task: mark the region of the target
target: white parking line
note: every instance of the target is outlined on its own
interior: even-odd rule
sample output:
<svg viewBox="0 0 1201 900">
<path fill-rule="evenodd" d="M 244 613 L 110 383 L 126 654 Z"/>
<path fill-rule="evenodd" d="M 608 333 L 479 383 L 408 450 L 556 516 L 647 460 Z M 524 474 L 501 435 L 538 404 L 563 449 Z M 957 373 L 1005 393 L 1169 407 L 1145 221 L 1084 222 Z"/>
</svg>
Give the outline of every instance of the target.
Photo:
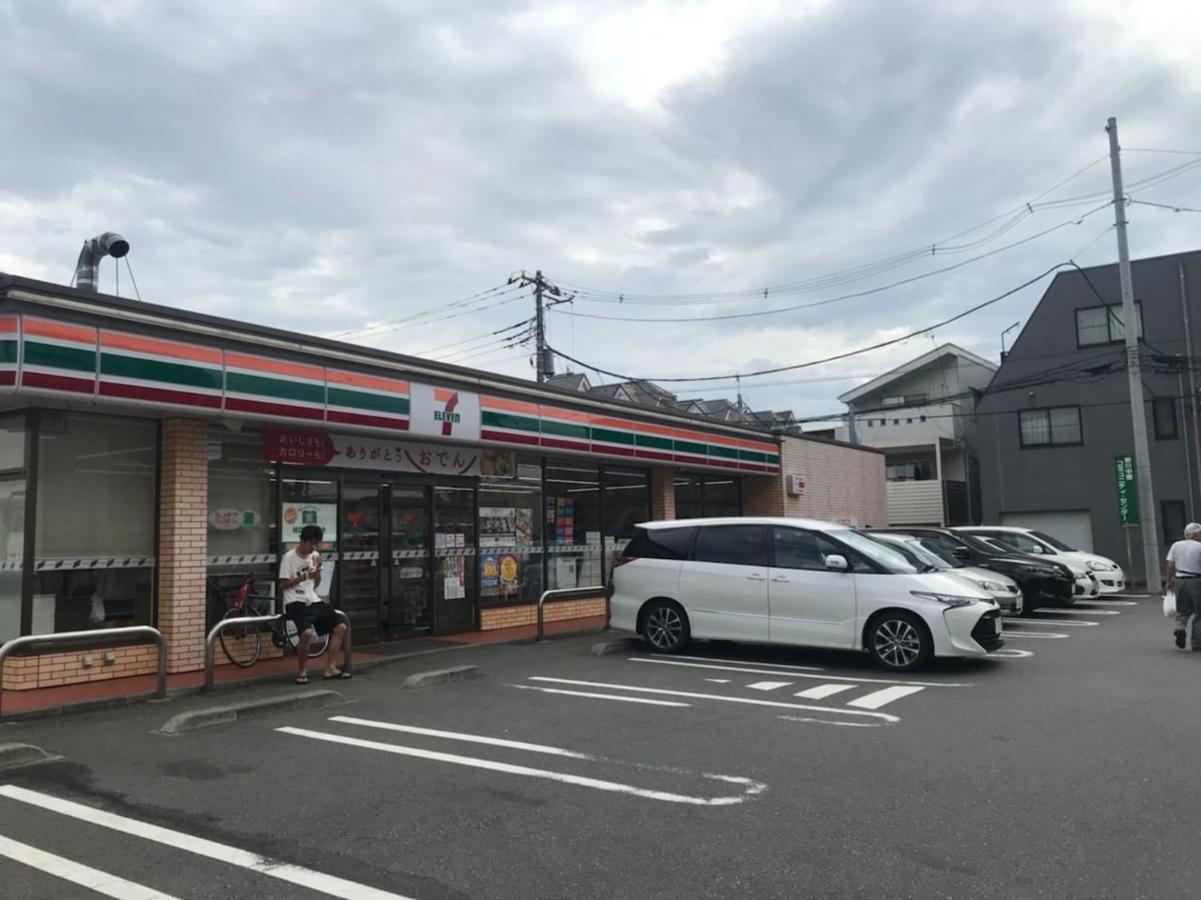
<svg viewBox="0 0 1201 900">
<path fill-rule="evenodd" d="M 0 855 L 30 867 L 38 869 L 57 878 L 73 883 L 96 893 L 119 900 L 178 900 L 172 896 L 41 850 L 0 835 Z"/>
<path fill-rule="evenodd" d="M 1004 639 L 1009 640 L 1015 638 L 1056 639 L 1066 639 L 1071 636 L 1067 634 L 1024 631 L 1017 632 L 1007 631 Z"/>
<path fill-rule="evenodd" d="M 822 699 L 849 690 L 853 690 L 856 685 L 850 684 L 825 684 L 795 693 L 794 696 L 809 699 Z"/>
<path fill-rule="evenodd" d="M 361 739 L 291 727 L 279 727 L 277 732 L 360 748 L 514 775 L 537 778 L 614 793 L 626 794 L 643 798 L 696 806 L 727 806 L 739 804 L 767 789 L 763 784 L 739 777 L 704 775 L 703 777 L 745 785 L 746 789 L 743 794 L 733 796 L 697 797 L 637 787 L 627 784 L 495 761 Z"/>
<path fill-rule="evenodd" d="M 510 684 L 506 686 L 520 689 L 536 691 L 549 694 L 572 696 L 584 698 L 608 700 L 630 703 L 668 707 L 689 707 L 692 705 L 684 702 L 656 700 L 646 698 L 630 697 L 607 694 L 540 687 L 530 685 Z"/>
<path fill-rule="evenodd" d="M 1137 601 L 1128 600 L 1092 599 L 1086 602 L 1091 605 L 1117 606 L 1128 607 L 1136 607 L 1139 605 Z"/>
<path fill-rule="evenodd" d="M 748 688 L 766 692 L 771 691 L 790 686 L 793 682 L 775 681 L 761 681 L 747 685 Z"/>
<path fill-rule="evenodd" d="M 855 717 L 868 717 L 877 718 L 893 723 L 900 721 L 898 717 L 886 713 L 851 710 L 841 708 L 812 706 L 776 701 L 663 689 L 539 676 L 531 676 L 530 680 L 534 681 L 646 693 L 658 695 L 682 697 L 692 699 L 703 699 L 752 705 L 845 715 Z"/>
<path fill-rule="evenodd" d="M 707 682 L 721 684 L 727 684 L 731 682 L 731 679 L 713 678 L 706 678 L 705 681 Z"/>
<path fill-rule="evenodd" d="M 878 723 L 866 722 L 852 722 L 834 721 L 798 716 L 781 715 L 776 718 L 785 721 L 807 723 L 816 723 L 847 727 L 879 727 Z"/>
<path fill-rule="evenodd" d="M 241 849 L 162 827 L 14 785 L 0 785 L 0 796 L 15 800 L 88 823 L 154 842 L 284 881 L 303 888 L 345 900 L 410 900 L 403 896 L 299 866 L 264 857 Z"/>
<path fill-rule="evenodd" d="M 1114 616 L 1121 615 L 1121 612 L 1117 610 L 1093 609 L 1083 608 L 1078 609 L 1074 608 L 1056 608 L 1053 610 L 1046 610 L 1055 615 L 1107 616 Z"/>
<path fill-rule="evenodd" d="M 894 701 L 921 691 L 926 688 L 918 687 L 893 686 L 876 691 L 847 702 L 848 706 L 872 710 L 877 709 Z"/>
<path fill-rule="evenodd" d="M 684 660 L 698 662 L 721 663 L 740 663 L 741 661 L 724 658 L 714 658 L 675 654 L 668 655 L 664 654 L 649 654 L 652 656 L 665 659 Z M 763 662 L 741 663 L 741 664 L 795 671 L 823 671 L 822 667 Z"/>
<path fill-rule="evenodd" d="M 535 753 L 580 759 L 592 759 L 589 755 L 551 746 L 456 732 L 432 729 L 346 716 L 332 716 L 329 721 L 377 729 L 502 747 Z"/>
<path fill-rule="evenodd" d="M 936 682 L 920 682 L 833 675 L 825 674 L 817 675 L 799 671 L 786 673 L 795 678 L 808 678 L 826 681 L 848 681 L 858 683 L 908 685 L 924 687 L 960 687 L 971 686 L 970 683 Z M 784 673 L 742 666 L 714 665 L 655 658 L 630 657 L 627 661 L 653 664 L 755 674 L 780 675 Z"/>
<path fill-rule="evenodd" d="M 1083 627 L 1095 627 L 1100 623 L 1093 621 L 1068 620 L 1044 618 L 1033 618 L 1031 619 L 1024 619 L 1011 624 L 1025 626 L 1029 625 L 1040 626 Z M 1010 633 L 1007 629 L 1006 634 Z"/>
<path fill-rule="evenodd" d="M 990 652 L 989 657 L 1017 658 L 1028 658 L 1034 656 L 1034 652 L 1009 648 L 1002 648 L 997 650 Z"/>
</svg>

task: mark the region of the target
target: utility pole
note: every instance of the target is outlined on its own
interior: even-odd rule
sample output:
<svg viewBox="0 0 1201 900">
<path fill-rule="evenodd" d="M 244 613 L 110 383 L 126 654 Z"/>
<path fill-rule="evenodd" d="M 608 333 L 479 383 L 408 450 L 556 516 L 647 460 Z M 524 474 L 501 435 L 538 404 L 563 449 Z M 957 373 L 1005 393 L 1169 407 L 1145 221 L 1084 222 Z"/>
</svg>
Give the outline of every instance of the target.
<svg viewBox="0 0 1201 900">
<path fill-rule="evenodd" d="M 537 270 L 533 281 L 536 309 L 535 332 L 536 356 L 536 380 L 540 383 L 547 381 L 553 373 L 553 360 L 548 367 L 545 337 L 543 293 L 545 284 L 540 270 Z"/>
<path fill-rule="evenodd" d="M 1185 270 L 1182 259 L 1178 264 L 1178 268 L 1185 346 L 1185 367 L 1188 373 L 1189 387 L 1186 406 L 1192 418 L 1193 440 L 1193 448 L 1196 454 L 1198 478 L 1201 482 L 1201 426 L 1198 422 L 1197 388 L 1193 354 L 1191 325 Z M 1190 516 L 1195 520 L 1193 499 L 1190 488 Z M 1181 425 L 1187 430 L 1188 424 L 1187 418 Z"/>
<path fill-rule="evenodd" d="M 1138 339 L 1138 320 L 1134 302 L 1127 236 L 1125 206 L 1116 118 L 1110 117 L 1107 124 L 1113 185 L 1121 289 L 1133 438 L 1133 447 L 1142 519 L 1141 526 L 1148 592 L 1157 593 L 1161 590 L 1160 557 L 1145 410 Z"/>
</svg>

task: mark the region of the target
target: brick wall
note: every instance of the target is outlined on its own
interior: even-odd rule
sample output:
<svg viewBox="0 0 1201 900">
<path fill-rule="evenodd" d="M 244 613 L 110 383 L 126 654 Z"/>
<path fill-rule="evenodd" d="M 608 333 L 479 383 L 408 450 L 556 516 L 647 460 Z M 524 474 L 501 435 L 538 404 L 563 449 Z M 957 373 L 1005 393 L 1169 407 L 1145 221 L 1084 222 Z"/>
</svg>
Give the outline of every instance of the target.
<svg viewBox="0 0 1201 900">
<path fill-rule="evenodd" d="M 670 467 L 656 466 L 651 469 L 651 478 L 652 500 L 651 516 L 653 520 L 671 520 L 676 518 L 675 503 L 675 486 L 674 469 Z"/>
<path fill-rule="evenodd" d="M 207 450 L 207 426 L 204 421 L 189 419 L 167 419 L 162 426 L 159 553 L 158 558 L 158 626 L 168 643 L 168 671 L 173 672 L 203 669 L 205 628 L 208 479 Z"/>
<path fill-rule="evenodd" d="M 547 602 L 544 607 L 544 622 L 554 622 L 605 615 L 606 606 L 604 597 Z M 481 631 L 532 625 L 537 624 L 536 604 L 529 604 L 481 610 Z"/>
<path fill-rule="evenodd" d="M 785 515 L 819 519 L 863 526 L 887 526 L 887 490 L 884 455 L 876 451 L 802 438 L 784 437 L 781 448 L 782 474 L 775 499 L 771 498 L 766 488 L 746 489 L 763 479 L 747 479 L 744 497 L 761 493 L 764 507 L 779 508 L 780 511 L 753 512 L 748 507 L 747 514 L 766 515 Z M 803 475 L 806 483 L 803 496 L 795 497 L 787 495 L 787 477 L 792 474 Z"/>
<path fill-rule="evenodd" d="M 11 657 L 4 664 L 3 690 L 24 690 L 106 680 L 122 677 L 157 673 L 157 647 L 153 644 L 47 654 L 25 657 Z M 114 653 L 114 663 L 105 663 L 105 657 L 108 652 Z M 87 668 L 83 665 L 84 657 L 91 657 L 93 665 Z"/>
</svg>

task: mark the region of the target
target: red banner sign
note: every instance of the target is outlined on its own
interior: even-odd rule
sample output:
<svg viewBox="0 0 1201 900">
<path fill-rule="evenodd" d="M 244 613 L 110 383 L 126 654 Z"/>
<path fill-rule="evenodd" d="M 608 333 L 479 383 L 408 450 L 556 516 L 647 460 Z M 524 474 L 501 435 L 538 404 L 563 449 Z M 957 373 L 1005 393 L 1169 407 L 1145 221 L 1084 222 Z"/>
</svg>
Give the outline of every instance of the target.
<svg viewBox="0 0 1201 900">
<path fill-rule="evenodd" d="M 268 428 L 264 430 L 264 455 L 267 460 L 314 466 L 325 466 L 331 463 L 337 454 L 334 443 L 329 435 L 319 432 L 283 430 Z"/>
</svg>

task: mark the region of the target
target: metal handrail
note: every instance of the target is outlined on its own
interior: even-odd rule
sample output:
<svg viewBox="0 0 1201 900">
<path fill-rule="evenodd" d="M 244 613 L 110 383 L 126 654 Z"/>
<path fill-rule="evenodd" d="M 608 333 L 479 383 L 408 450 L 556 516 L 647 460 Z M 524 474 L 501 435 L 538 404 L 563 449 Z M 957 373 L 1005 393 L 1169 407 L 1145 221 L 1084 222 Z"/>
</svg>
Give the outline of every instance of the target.
<svg viewBox="0 0 1201 900">
<path fill-rule="evenodd" d="M 220 634 L 225 628 L 235 625 L 255 625 L 279 622 L 284 623 L 287 617 L 283 614 L 274 614 L 270 615 L 242 617 L 223 619 L 216 623 L 207 635 L 205 645 L 205 672 L 204 691 L 212 690 L 214 682 L 215 654 L 215 643 Z M 343 672 L 350 672 L 352 660 L 351 631 L 351 623 L 346 613 L 339 609 L 333 609 L 334 614 L 347 627 L 343 642 Z"/>
<path fill-rule="evenodd" d="M 110 629 L 94 629 L 82 631 L 23 636 L 12 639 L 0 646 L 0 699 L 3 694 L 2 685 L 3 667 L 7 658 L 19 649 L 41 645 L 60 646 L 66 649 L 96 649 L 104 647 L 118 639 L 136 636 L 152 640 L 158 648 L 157 683 L 154 697 L 162 699 L 166 694 L 167 658 L 166 642 L 160 630 L 150 626 L 127 626 Z"/>
<path fill-rule="evenodd" d="M 555 589 L 544 591 L 539 598 L 537 605 L 537 632 L 536 641 L 544 641 L 544 630 L 543 607 L 546 599 L 553 596 L 576 595 L 594 595 L 598 592 L 605 593 L 606 588 L 602 585 Z"/>
</svg>

